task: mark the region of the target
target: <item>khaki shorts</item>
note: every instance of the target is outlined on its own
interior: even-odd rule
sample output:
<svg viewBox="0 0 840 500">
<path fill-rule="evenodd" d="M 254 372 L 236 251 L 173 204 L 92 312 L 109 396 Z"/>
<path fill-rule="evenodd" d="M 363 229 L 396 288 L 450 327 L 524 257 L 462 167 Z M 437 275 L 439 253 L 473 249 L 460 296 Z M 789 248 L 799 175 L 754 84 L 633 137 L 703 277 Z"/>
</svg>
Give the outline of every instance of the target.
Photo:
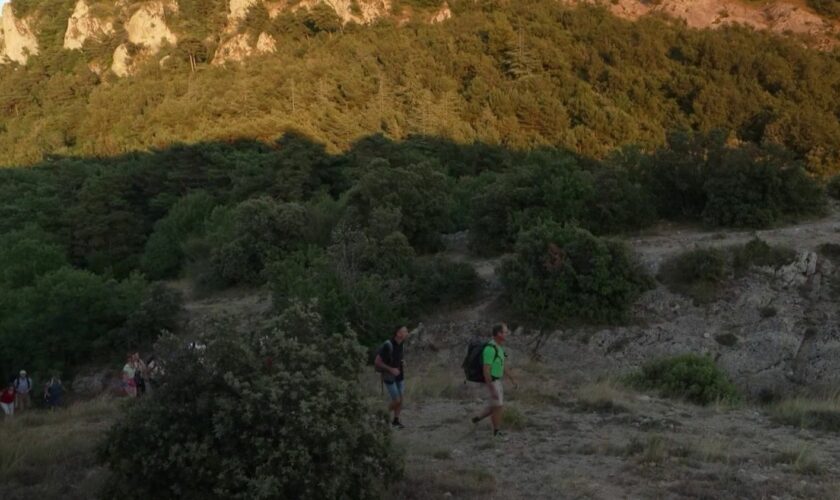
<svg viewBox="0 0 840 500">
<path fill-rule="evenodd" d="M 504 394 L 502 380 L 496 380 L 491 383 L 496 390 L 496 396 L 489 388 L 487 389 L 489 406 L 492 407 L 499 407 L 503 406 Z"/>
</svg>

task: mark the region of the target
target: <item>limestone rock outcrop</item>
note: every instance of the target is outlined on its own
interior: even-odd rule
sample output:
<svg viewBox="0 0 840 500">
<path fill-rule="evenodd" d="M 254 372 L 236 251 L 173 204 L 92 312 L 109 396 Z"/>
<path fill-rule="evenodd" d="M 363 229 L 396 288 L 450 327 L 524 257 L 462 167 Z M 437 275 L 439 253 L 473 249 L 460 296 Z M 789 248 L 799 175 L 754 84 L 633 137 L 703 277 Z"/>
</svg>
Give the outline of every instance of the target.
<svg viewBox="0 0 840 500">
<path fill-rule="evenodd" d="M 177 37 L 169 28 L 166 23 L 166 10 L 172 6 L 161 2 L 151 2 L 143 5 L 134 13 L 125 25 L 129 41 L 149 49 L 152 53 L 156 53 L 165 42 L 173 45 L 177 43 Z"/>
<path fill-rule="evenodd" d="M 26 64 L 30 55 L 35 55 L 39 53 L 39 48 L 36 36 L 27 19 L 20 19 L 16 17 L 11 4 L 7 3 L 3 7 L 0 16 L 0 63 L 12 61 L 22 64 Z"/>
<path fill-rule="evenodd" d="M 68 26 L 65 35 L 63 48 L 68 49 L 81 49 L 87 39 L 101 39 L 114 33 L 113 21 L 99 19 L 93 15 L 87 3 L 83 0 L 79 0 L 76 4 L 73 13 L 68 21 Z"/>
</svg>

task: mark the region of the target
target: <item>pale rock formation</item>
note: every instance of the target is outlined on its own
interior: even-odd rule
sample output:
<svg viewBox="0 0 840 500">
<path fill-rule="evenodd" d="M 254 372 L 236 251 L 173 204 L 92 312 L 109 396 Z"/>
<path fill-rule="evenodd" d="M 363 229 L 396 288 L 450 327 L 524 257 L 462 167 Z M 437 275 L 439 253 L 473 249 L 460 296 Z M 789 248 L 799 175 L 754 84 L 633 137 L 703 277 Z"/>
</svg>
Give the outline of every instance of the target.
<svg viewBox="0 0 840 500">
<path fill-rule="evenodd" d="M 223 42 L 218 48 L 212 61 L 212 65 L 222 65 L 228 62 L 240 62 L 253 54 L 254 50 L 250 43 L 248 34 L 237 34 Z"/>
<path fill-rule="evenodd" d="M 355 0 L 355 4 L 358 9 L 354 9 L 354 0 L 302 0 L 295 8 L 297 9 L 302 8 L 311 9 L 320 4 L 325 4 L 334 9 L 336 13 L 343 23 L 354 22 L 361 24 L 368 24 L 382 17 L 389 15 L 391 11 L 391 0 Z"/>
<path fill-rule="evenodd" d="M 26 64 L 29 55 L 37 55 L 39 51 L 37 39 L 27 19 L 18 19 L 15 15 L 13 10 L 11 4 L 7 3 L 3 6 L 0 16 L 0 63 L 4 63 L 7 59 L 22 64 Z"/>
<path fill-rule="evenodd" d="M 277 50 L 277 43 L 273 36 L 267 33 L 262 32 L 259 37 L 256 46 L 256 52 L 260 54 L 264 54 L 275 53 Z"/>
<path fill-rule="evenodd" d="M 74 11 L 68 21 L 68 26 L 66 31 L 63 45 L 65 49 L 81 49 L 86 39 L 99 39 L 114 33 L 113 22 L 100 20 L 91 14 L 90 9 L 85 0 L 80 0 L 76 3 Z"/>
<path fill-rule="evenodd" d="M 134 13 L 126 24 L 126 29 L 129 41 L 135 44 L 140 45 L 150 49 L 151 53 L 156 53 L 165 41 L 173 45 L 177 43 L 177 37 L 168 27 L 165 22 L 166 8 L 171 6 L 169 3 L 165 4 L 162 2 L 150 2 L 143 5 Z"/>
<path fill-rule="evenodd" d="M 114 51 L 111 69 L 113 73 L 120 77 L 124 77 L 130 75 L 130 69 L 131 57 L 126 44 L 120 44 Z"/>
<path fill-rule="evenodd" d="M 435 24 L 440 23 L 452 18 L 452 13 L 448 3 L 444 2 L 444 3 L 438 11 L 434 13 L 430 19 L 430 23 Z"/>
<path fill-rule="evenodd" d="M 254 5 L 260 2 L 262 0 L 230 0 L 229 9 L 229 15 L 228 19 L 231 21 L 244 19 L 249 9 Z"/>
</svg>

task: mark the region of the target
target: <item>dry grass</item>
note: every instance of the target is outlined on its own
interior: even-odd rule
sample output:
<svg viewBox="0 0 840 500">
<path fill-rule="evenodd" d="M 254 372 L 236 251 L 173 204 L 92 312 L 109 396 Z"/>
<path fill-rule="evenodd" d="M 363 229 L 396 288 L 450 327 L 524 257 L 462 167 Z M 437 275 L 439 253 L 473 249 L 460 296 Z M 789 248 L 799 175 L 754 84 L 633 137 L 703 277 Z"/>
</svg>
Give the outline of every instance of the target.
<svg viewBox="0 0 840 500">
<path fill-rule="evenodd" d="M 590 411 L 606 413 L 615 413 L 632 412 L 633 407 L 632 400 L 635 398 L 625 388 L 612 381 L 603 381 L 584 385 L 578 389 L 577 394 L 578 407 L 584 411 Z"/>
<path fill-rule="evenodd" d="M 782 401 L 774 405 L 771 409 L 771 417 L 776 421 L 783 424 L 804 428 L 840 432 L 840 393 L 836 393 L 823 398 L 795 398 Z"/>
<path fill-rule="evenodd" d="M 452 468 L 443 470 L 431 470 L 409 471 L 404 479 L 392 488 L 386 498 L 397 498 L 409 500 L 427 500 L 445 498 L 447 493 L 453 498 L 466 499 L 474 499 L 487 498 L 495 492 L 497 486 L 495 477 L 490 473 L 481 469 Z"/>
<path fill-rule="evenodd" d="M 4 483 L 4 498 L 95 498 L 107 472 L 96 465 L 95 451 L 103 436 L 114 420 L 120 405 L 118 401 L 108 398 L 75 404 L 66 409 L 51 412 L 45 411 L 32 411 L 3 421 L 3 437 L 0 441 L 0 482 Z"/>
<path fill-rule="evenodd" d="M 789 448 L 779 453 L 772 458 L 773 462 L 777 464 L 785 464 L 789 465 L 798 473 L 804 475 L 819 475 L 824 472 L 824 468 L 816 457 L 808 444 L 800 444 L 800 445 Z"/>
</svg>

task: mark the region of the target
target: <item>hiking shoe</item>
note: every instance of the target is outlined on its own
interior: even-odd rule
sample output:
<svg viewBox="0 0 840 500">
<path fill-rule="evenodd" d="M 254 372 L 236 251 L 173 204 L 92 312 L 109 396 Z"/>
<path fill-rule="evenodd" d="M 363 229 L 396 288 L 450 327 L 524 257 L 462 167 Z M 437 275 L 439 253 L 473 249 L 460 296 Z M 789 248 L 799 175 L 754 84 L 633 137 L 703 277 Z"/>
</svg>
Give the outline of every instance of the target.
<svg viewBox="0 0 840 500">
<path fill-rule="evenodd" d="M 396 420 L 393 420 L 391 425 L 395 428 L 402 429 L 405 427 L 399 420 L 395 419 Z"/>
<path fill-rule="evenodd" d="M 481 419 L 478 417 L 472 417 L 471 420 L 472 424 L 477 424 L 479 423 Z"/>
<path fill-rule="evenodd" d="M 508 440 L 508 436 L 504 433 L 500 431 L 496 430 L 493 435 L 494 439 L 494 440 L 503 441 L 503 442 Z"/>
</svg>

